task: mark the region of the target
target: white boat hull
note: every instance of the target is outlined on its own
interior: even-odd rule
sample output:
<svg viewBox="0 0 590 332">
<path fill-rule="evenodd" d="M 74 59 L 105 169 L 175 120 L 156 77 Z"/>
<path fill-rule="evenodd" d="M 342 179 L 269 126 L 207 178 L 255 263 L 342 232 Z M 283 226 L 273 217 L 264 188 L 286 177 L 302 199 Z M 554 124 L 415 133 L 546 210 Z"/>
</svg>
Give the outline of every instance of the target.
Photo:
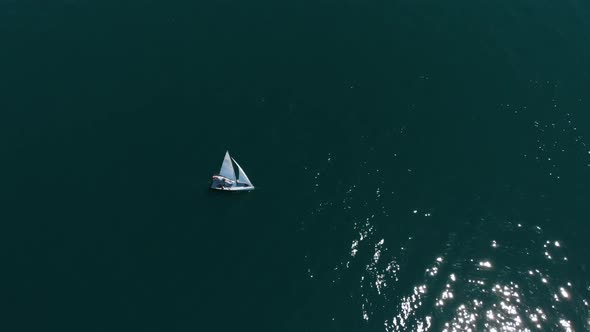
<svg viewBox="0 0 590 332">
<path fill-rule="evenodd" d="M 226 191 L 249 191 L 254 190 L 254 186 L 234 181 L 218 175 L 213 176 L 210 188 L 215 190 Z"/>
<path fill-rule="evenodd" d="M 210 188 L 214 190 L 227 191 L 251 191 L 255 189 L 255 187 L 251 186 L 245 187 L 241 187 L 237 186 L 235 187 L 212 187 Z"/>
</svg>

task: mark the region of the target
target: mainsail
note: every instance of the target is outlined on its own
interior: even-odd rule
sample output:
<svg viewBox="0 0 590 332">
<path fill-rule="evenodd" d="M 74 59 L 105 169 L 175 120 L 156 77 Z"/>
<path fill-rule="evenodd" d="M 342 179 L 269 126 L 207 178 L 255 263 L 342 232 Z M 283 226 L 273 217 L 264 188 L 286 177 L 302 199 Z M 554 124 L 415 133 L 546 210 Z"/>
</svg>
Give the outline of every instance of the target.
<svg viewBox="0 0 590 332">
<path fill-rule="evenodd" d="M 234 169 L 232 163 L 231 158 L 228 151 L 227 150 L 220 170 L 219 175 L 235 181 L 236 177 Z"/>
<path fill-rule="evenodd" d="M 240 183 L 246 184 L 250 186 L 253 186 L 249 179 L 244 171 L 236 161 L 236 160 L 232 158 L 232 159 L 236 164 L 238 168 L 238 176 L 237 180 L 239 184 Z"/>
</svg>

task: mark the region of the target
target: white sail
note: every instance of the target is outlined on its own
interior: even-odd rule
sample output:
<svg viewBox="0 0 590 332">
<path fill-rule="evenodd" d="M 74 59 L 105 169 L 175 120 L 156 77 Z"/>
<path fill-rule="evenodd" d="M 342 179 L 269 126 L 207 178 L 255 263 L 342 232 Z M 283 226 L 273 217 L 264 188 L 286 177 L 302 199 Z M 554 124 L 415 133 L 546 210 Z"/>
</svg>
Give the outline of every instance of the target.
<svg viewBox="0 0 590 332">
<path fill-rule="evenodd" d="M 220 170 L 219 175 L 235 181 L 236 177 L 234 169 L 231 160 L 231 158 L 228 151 L 227 150 Z"/>
<path fill-rule="evenodd" d="M 246 184 L 250 186 L 253 186 L 253 184 L 252 184 L 244 171 L 236 161 L 236 160 L 232 158 L 232 159 L 236 164 L 238 168 L 238 180 L 237 178 L 238 183 Z"/>
</svg>

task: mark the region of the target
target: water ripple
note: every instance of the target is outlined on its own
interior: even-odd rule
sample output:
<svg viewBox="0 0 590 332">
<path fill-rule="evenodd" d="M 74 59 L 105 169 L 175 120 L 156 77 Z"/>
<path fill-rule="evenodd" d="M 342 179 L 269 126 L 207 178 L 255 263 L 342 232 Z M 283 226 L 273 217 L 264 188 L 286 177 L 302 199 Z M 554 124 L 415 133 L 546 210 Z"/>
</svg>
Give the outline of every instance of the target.
<svg viewBox="0 0 590 332">
<path fill-rule="evenodd" d="M 532 331 L 543 330 L 580 331 L 590 327 L 590 290 L 587 285 L 575 285 L 564 272 L 569 264 L 565 241 L 548 237 L 541 227 L 515 217 L 513 222 L 503 217 L 474 217 L 449 229 L 443 244 L 438 247 L 423 246 L 424 241 L 429 241 L 428 233 L 420 230 L 438 217 L 428 212 L 436 209 L 426 206 L 404 212 L 384 213 L 382 199 L 392 200 L 395 194 L 380 189 L 372 182 L 363 187 L 355 185 L 346 186 L 324 196 L 318 190 L 318 204 L 311 213 L 317 223 L 326 222 L 333 211 L 350 211 L 350 222 L 333 221 L 330 227 L 348 227 L 349 238 L 321 238 L 319 248 L 343 248 L 331 256 L 319 255 L 315 266 L 332 264 L 333 269 L 323 277 L 324 286 L 333 288 L 335 297 L 348 298 L 361 320 L 370 325 L 375 321 L 385 331 Z M 417 225 L 405 232 L 405 237 L 387 230 L 393 222 Z M 429 248 L 430 258 L 424 263 L 420 258 L 423 248 Z M 415 266 L 423 265 L 423 275 L 416 277 Z M 315 187 L 324 188 L 320 183 L 322 178 L 314 176 Z M 330 168 L 325 168 L 322 172 L 329 182 Z M 584 325 L 575 326 L 581 316 Z M 375 170 L 368 170 L 374 174 L 379 173 Z M 349 315 L 346 310 L 341 315 Z M 309 272 L 310 278 L 316 275 Z M 327 200 L 320 197 L 332 197 Z"/>
</svg>

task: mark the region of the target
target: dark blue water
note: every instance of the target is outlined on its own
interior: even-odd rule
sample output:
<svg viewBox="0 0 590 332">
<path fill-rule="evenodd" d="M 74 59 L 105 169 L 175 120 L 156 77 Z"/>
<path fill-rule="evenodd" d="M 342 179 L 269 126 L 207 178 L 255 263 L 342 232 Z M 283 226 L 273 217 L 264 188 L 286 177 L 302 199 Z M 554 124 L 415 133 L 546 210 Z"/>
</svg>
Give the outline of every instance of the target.
<svg viewBox="0 0 590 332">
<path fill-rule="evenodd" d="M 4 331 L 463 331 L 585 331 L 590 329 L 589 212 L 590 182 L 590 5 L 580 1 L 515 1 L 492 2 L 381 1 L 213 2 L 129 2 L 59 1 L 48 4 L 0 1 L 0 166 L 1 235 L 3 326 Z M 227 148 L 242 165 L 257 188 L 253 193 L 228 194 L 208 191 L 210 176 L 218 171 Z"/>
</svg>

